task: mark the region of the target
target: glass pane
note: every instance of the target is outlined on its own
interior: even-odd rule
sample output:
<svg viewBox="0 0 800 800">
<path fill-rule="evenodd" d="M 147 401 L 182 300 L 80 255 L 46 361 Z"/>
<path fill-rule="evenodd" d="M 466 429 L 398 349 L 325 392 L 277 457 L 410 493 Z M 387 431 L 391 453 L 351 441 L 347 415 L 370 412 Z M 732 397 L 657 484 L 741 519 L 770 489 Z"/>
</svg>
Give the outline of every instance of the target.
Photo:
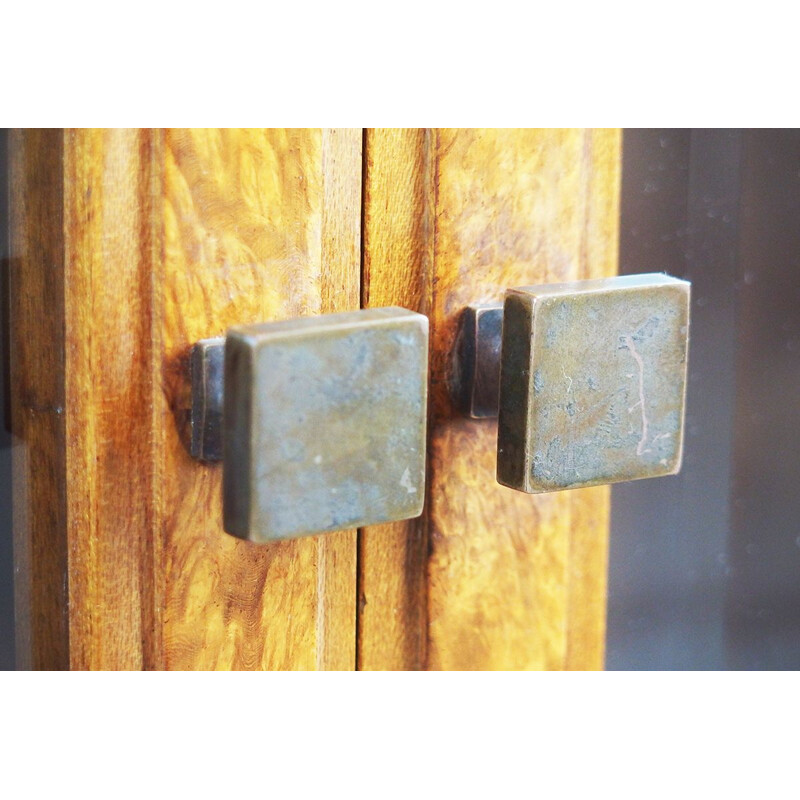
<svg viewBox="0 0 800 800">
<path fill-rule="evenodd" d="M 692 320 L 684 466 L 679 476 L 618 486 L 613 489 L 607 663 L 609 669 L 800 669 L 800 424 L 800 131 L 673 130 L 629 130 L 624 135 L 620 267 L 622 273 L 662 271 L 693 281 Z"/>
</svg>

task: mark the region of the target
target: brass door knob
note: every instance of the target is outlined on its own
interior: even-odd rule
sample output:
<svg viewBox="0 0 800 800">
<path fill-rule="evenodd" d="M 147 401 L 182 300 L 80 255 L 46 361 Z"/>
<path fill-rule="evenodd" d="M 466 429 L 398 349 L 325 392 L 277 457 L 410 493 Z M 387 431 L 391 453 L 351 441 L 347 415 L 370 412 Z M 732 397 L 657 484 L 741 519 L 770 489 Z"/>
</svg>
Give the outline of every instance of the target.
<svg viewBox="0 0 800 800">
<path fill-rule="evenodd" d="M 420 516 L 424 503 L 427 399 L 428 321 L 425 316 L 400 308 L 380 308 L 232 328 L 224 340 L 206 340 L 195 345 L 193 356 L 193 453 L 201 459 L 223 458 L 223 515 L 226 532 L 256 542 L 291 538 Z M 224 387 L 211 385 L 214 375 L 219 383 L 224 350 Z"/>
<path fill-rule="evenodd" d="M 453 388 L 456 401 L 464 413 L 474 417 L 498 416 L 497 481 L 520 491 L 536 493 L 674 474 L 681 468 L 689 327 L 689 283 L 660 273 L 510 289 L 503 304 L 472 306 L 464 311 L 457 341 Z"/>
</svg>

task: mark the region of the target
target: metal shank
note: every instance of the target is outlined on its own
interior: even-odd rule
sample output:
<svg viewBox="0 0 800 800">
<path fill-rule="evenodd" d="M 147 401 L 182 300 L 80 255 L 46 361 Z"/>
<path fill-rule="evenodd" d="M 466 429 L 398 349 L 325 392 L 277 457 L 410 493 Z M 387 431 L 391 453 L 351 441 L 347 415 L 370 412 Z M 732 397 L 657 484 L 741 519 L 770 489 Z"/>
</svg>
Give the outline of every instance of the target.
<svg viewBox="0 0 800 800">
<path fill-rule="evenodd" d="M 224 361 L 225 339 L 221 337 L 197 341 L 191 351 L 191 388 L 192 400 L 190 416 L 191 436 L 190 455 L 199 460 L 209 462 L 222 461 L 222 429 L 224 386 Z"/>
<path fill-rule="evenodd" d="M 503 313 L 503 303 L 469 305 L 461 314 L 450 378 L 450 388 L 454 403 L 462 414 L 473 418 L 492 418 L 498 415 L 499 388 Z"/>
</svg>

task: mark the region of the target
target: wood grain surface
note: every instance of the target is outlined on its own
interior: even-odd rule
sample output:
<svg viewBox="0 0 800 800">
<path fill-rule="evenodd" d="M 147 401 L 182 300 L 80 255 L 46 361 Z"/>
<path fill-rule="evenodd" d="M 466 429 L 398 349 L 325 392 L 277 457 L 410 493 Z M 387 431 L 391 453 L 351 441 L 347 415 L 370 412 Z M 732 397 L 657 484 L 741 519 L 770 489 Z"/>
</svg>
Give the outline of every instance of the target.
<svg viewBox="0 0 800 800">
<path fill-rule="evenodd" d="M 164 267 L 164 382 L 171 409 L 179 415 L 188 350 L 195 340 L 222 334 L 231 325 L 356 309 L 359 305 L 361 174 L 361 131 L 184 131 L 169 131 L 166 136 Z M 306 669 L 321 668 L 353 669 L 355 662 L 355 606 L 356 532 L 346 531 L 308 539 L 257 545 L 225 535 L 221 528 L 221 466 L 195 464 L 178 438 L 179 425 L 166 425 L 165 509 L 166 583 L 164 621 L 164 665 L 173 669 L 244 668 Z"/>
<path fill-rule="evenodd" d="M 433 176 L 430 155 L 430 132 L 420 129 L 366 130 L 364 188 L 362 304 L 364 308 L 397 305 L 425 314 L 430 312 L 433 247 Z M 364 528 L 359 533 L 359 572 L 358 664 L 360 669 L 422 669 L 425 663 L 427 615 L 426 610 L 427 519 L 424 514 L 420 519 Z"/>
<path fill-rule="evenodd" d="M 429 488 L 426 516 L 413 537 L 398 529 L 382 537 L 367 531 L 361 541 L 359 643 L 361 668 L 500 669 L 537 668 L 600 668 L 603 664 L 608 514 L 607 487 L 529 497 L 496 484 L 496 423 L 461 419 L 452 406 L 446 385 L 458 314 L 466 304 L 501 300 L 506 287 L 609 275 L 616 271 L 620 150 L 619 131 L 436 130 L 428 132 L 372 131 L 366 138 L 364 285 L 366 303 L 378 305 L 386 298 L 412 308 L 431 309 L 431 422 L 429 434 Z M 410 648 L 403 643 L 422 613 L 427 621 L 426 645 Z M 396 279 L 406 269 L 409 278 Z"/>
<path fill-rule="evenodd" d="M 159 135 L 137 130 L 76 130 L 63 133 L 64 212 L 65 365 L 66 469 L 69 565 L 70 666 L 75 669 L 138 669 L 160 665 L 160 634 L 157 571 L 160 560 L 161 490 L 163 479 L 161 451 L 163 440 L 160 382 L 160 253 L 154 221 L 157 210 Z"/>
<path fill-rule="evenodd" d="M 15 542 L 21 666 L 91 668 L 354 668 L 356 532 L 261 547 L 234 540 L 221 530 L 220 468 L 191 461 L 180 438 L 186 415 L 188 347 L 197 339 L 220 334 L 233 324 L 358 308 L 361 201 L 361 131 L 81 131 L 15 132 L 10 143 L 12 195 L 12 314 Z"/>
<path fill-rule="evenodd" d="M 613 274 L 616 268 L 620 141 L 618 131 L 375 130 L 366 132 L 362 241 L 362 132 L 331 130 L 77 131 L 19 131 L 10 136 L 12 384 L 16 589 L 19 663 L 26 667 L 217 669 L 402 669 L 599 668 L 603 660 L 608 514 L 607 488 L 526 497 L 495 483 L 495 423 L 461 419 L 451 406 L 446 383 L 457 316 L 465 304 L 500 299 L 506 287 Z M 189 347 L 198 339 L 222 334 L 230 325 L 358 308 L 397 304 L 431 316 L 431 394 L 427 507 L 421 520 L 363 529 L 358 542 L 358 604 L 355 531 L 259 547 L 227 536 L 221 529 L 220 466 L 194 462 L 185 449 Z"/>
</svg>

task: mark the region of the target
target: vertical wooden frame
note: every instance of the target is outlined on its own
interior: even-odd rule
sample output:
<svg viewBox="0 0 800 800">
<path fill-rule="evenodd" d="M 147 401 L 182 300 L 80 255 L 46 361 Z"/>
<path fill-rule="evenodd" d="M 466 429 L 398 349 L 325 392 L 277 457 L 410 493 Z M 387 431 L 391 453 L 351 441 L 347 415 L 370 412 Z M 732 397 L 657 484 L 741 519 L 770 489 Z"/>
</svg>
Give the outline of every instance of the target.
<svg viewBox="0 0 800 800">
<path fill-rule="evenodd" d="M 11 140 L 12 357 L 18 629 L 20 666 L 90 668 L 350 668 L 355 664 L 355 532 L 261 548 L 233 540 L 221 531 L 219 467 L 191 461 L 179 436 L 185 414 L 187 350 L 196 339 L 219 334 L 233 324 L 359 307 L 361 131 L 88 131 L 15 132 Z"/>
<path fill-rule="evenodd" d="M 434 196 L 432 149 L 432 132 L 424 129 L 365 130 L 364 148 L 365 154 L 362 274 L 362 304 L 365 308 L 398 305 L 429 316 L 431 308 L 433 268 Z M 428 519 L 427 508 L 420 519 L 364 528 L 359 533 L 359 570 L 358 665 L 360 669 L 423 669 L 426 663 L 427 639 L 427 592 Z"/>
<path fill-rule="evenodd" d="M 449 361 L 459 312 L 466 304 L 499 300 L 507 287 L 608 275 L 616 273 L 620 148 L 619 131 L 375 131 L 366 134 L 364 290 L 365 304 L 378 305 L 390 301 L 430 313 L 432 345 L 428 499 L 424 521 L 404 528 L 363 531 L 360 545 L 359 666 L 379 669 L 600 668 L 603 662 L 608 514 L 607 487 L 530 497 L 498 485 L 495 479 L 496 422 L 461 419 L 452 405 L 447 388 Z M 396 646 L 422 624 L 426 640 L 413 646 Z"/>
</svg>

